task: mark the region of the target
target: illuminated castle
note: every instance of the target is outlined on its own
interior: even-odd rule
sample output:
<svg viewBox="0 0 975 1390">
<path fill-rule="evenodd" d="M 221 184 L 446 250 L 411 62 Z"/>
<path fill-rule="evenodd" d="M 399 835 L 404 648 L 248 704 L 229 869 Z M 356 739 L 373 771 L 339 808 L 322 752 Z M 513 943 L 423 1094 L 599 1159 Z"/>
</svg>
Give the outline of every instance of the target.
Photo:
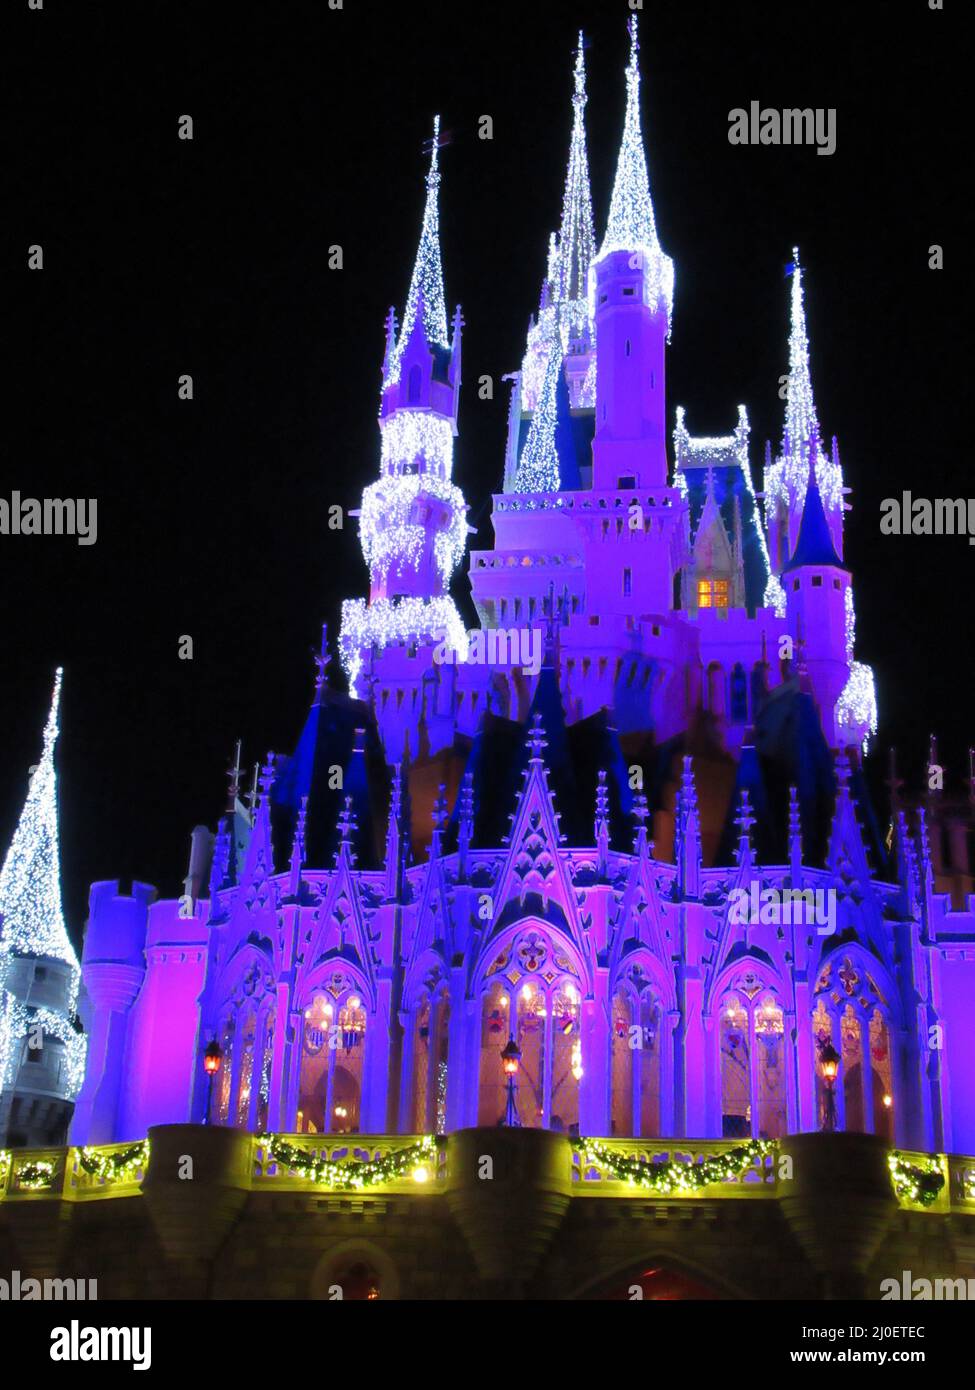
<svg viewBox="0 0 975 1390">
<path fill-rule="evenodd" d="M 873 1132 L 910 1148 L 975 1152 L 975 1084 L 972 1080 L 975 901 L 966 864 L 967 901 L 938 891 L 925 817 L 894 807 L 890 836 L 880 834 L 866 791 L 860 757 L 877 725 L 872 673 L 854 658 L 854 593 L 842 535 L 845 489 L 837 448 L 823 446 L 811 386 L 801 267 L 793 256 L 787 400 L 781 452 L 765 459 L 763 510 L 753 488 L 745 407 L 726 436 L 697 437 L 666 402 L 665 369 L 675 303 L 674 267 L 657 237 L 641 128 L 636 21 L 631 21 L 624 130 L 605 233 L 597 245 L 589 190 L 583 45 L 575 60 L 571 148 L 561 221 L 512 396 L 501 492 L 493 498 L 494 545 L 469 552 L 470 587 L 480 626 L 469 632 L 449 588 L 469 542 L 466 503 L 451 476 L 460 409 L 462 315 L 448 323 L 438 235 L 438 132 L 435 128 L 419 249 L 402 318 L 389 314 L 381 396 L 379 477 L 364 490 L 358 528 L 371 579 L 368 598 L 344 603 L 339 648 L 352 694 L 332 688 L 324 642 L 312 706 L 292 756 L 268 756 L 247 810 L 234 771 L 227 814 L 214 836 L 198 830 L 184 897 L 160 902 L 146 885 L 94 884 L 83 965 L 89 1057 L 70 1136 L 75 1144 L 141 1139 L 150 1125 L 190 1121 L 281 1132 L 409 1134 L 499 1124 L 507 1106 L 501 1051 L 512 1038 L 521 1052 L 514 1104 L 520 1125 L 594 1136 L 774 1137 L 826 1127 Z M 212 1086 L 203 1061 L 216 1043 L 221 1063 Z"/>
</svg>

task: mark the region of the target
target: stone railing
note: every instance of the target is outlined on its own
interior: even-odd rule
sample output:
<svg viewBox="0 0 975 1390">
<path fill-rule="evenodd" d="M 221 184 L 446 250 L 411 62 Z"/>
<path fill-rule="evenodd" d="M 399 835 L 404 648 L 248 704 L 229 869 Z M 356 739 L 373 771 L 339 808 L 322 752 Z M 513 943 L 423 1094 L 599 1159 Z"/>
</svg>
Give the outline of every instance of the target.
<svg viewBox="0 0 975 1390">
<path fill-rule="evenodd" d="M 788 1141 L 608 1139 L 598 1140 L 564 1139 L 573 1197 L 774 1199 L 788 1192 Z M 243 1183 L 255 1191 L 302 1191 L 431 1194 L 445 1191 L 453 1139 L 411 1135 L 376 1136 L 368 1135 L 334 1136 L 300 1134 L 240 1136 L 250 1143 L 248 1171 Z M 141 1195 L 150 1160 L 149 1140 L 143 1142 L 82 1148 L 0 1151 L 0 1202 L 51 1198 L 74 1201 Z M 888 1158 L 892 1191 L 900 1206 L 909 1211 L 975 1213 L 975 1156 L 891 1151 Z"/>
</svg>

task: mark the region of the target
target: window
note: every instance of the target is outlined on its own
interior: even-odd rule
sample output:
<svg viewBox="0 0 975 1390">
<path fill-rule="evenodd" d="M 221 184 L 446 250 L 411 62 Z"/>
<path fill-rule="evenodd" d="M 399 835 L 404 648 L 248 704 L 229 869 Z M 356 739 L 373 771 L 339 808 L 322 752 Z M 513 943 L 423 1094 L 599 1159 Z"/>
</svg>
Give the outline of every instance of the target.
<svg viewBox="0 0 975 1390">
<path fill-rule="evenodd" d="M 630 358 L 631 354 L 631 340 L 627 339 L 625 343 L 625 356 Z"/>
<path fill-rule="evenodd" d="M 635 296 L 635 287 L 629 286 L 623 288 L 622 292 L 624 296 L 631 297 Z"/>
<path fill-rule="evenodd" d="M 722 1133 L 725 1138 L 779 1138 L 788 1131 L 784 1056 L 785 1034 L 783 1012 L 775 996 L 762 990 L 761 981 L 749 970 L 739 981 L 740 989 L 725 996 L 722 1004 L 720 1034 L 722 1114 Z"/>
<path fill-rule="evenodd" d="M 697 582 L 698 608 L 727 608 L 729 604 L 729 581 L 725 579 L 699 579 Z"/>
<path fill-rule="evenodd" d="M 617 485 L 619 489 L 633 489 L 636 485 L 635 476 L 631 475 L 620 477 L 619 476 Z"/>
<path fill-rule="evenodd" d="M 514 1103 L 519 1124 L 525 1128 L 547 1128 L 577 1136 L 579 1132 L 579 1084 L 584 1073 L 580 1024 L 581 996 L 572 965 L 558 944 L 531 930 L 509 947 L 503 950 L 490 968 L 488 987 L 482 996 L 478 1115 L 478 1124 L 492 1127 L 504 1118 L 508 1102 L 507 1082 L 500 1055 L 511 1036 L 516 1040 L 521 1055 L 514 1079 Z"/>
<path fill-rule="evenodd" d="M 314 995 L 304 1011 L 298 1128 L 299 1132 L 355 1133 L 359 1131 L 364 1051 L 367 1017 L 361 996 L 352 982 L 340 972 Z"/>
<path fill-rule="evenodd" d="M 816 1085 L 819 1122 L 822 1127 L 879 1134 L 892 1143 L 894 1094 L 892 1057 L 887 1005 L 872 976 L 858 959 L 848 956 L 825 965 L 816 987 L 816 1005 L 811 1019 L 816 1058 Z M 838 1073 L 831 1083 L 824 1077 L 821 1056 L 827 1042 L 839 1053 Z"/>
<path fill-rule="evenodd" d="M 812 587 L 823 587 L 823 577 L 820 575 L 814 575 L 811 581 Z"/>
<path fill-rule="evenodd" d="M 421 397 L 422 379 L 422 372 L 419 365 L 414 365 L 410 370 L 408 382 L 408 404 L 415 404 L 419 403 Z"/>
<path fill-rule="evenodd" d="M 622 589 L 624 597 L 630 597 L 632 588 L 632 572 L 630 568 L 624 568 L 622 579 Z"/>
</svg>

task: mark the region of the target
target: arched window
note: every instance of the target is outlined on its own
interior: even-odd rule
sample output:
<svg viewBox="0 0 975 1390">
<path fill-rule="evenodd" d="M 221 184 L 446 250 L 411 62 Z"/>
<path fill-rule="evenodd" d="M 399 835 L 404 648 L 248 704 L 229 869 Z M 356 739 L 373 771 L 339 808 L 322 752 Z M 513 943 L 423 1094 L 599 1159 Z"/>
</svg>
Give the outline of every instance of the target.
<svg viewBox="0 0 975 1390">
<path fill-rule="evenodd" d="M 748 704 L 747 681 L 744 669 L 740 663 L 735 663 L 731 673 L 731 718 L 733 723 L 740 724 L 746 723 L 748 719 Z"/>
<path fill-rule="evenodd" d="M 490 968 L 482 1001 L 479 1124 L 495 1125 L 504 1117 L 507 1101 L 506 1079 L 501 1065 L 501 1051 L 513 1035 L 521 1052 L 515 1083 L 515 1102 L 520 1125 L 527 1128 L 552 1128 L 575 1135 L 579 1130 L 579 1083 L 584 1072 L 580 1030 L 581 996 L 573 965 L 563 951 L 538 932 L 529 931 L 498 956 Z"/>
<path fill-rule="evenodd" d="M 367 1014 L 361 996 L 353 981 L 343 974 L 335 974 L 328 983 L 315 993 L 305 1008 L 299 1090 L 298 1129 L 303 1132 L 336 1133 L 359 1133 Z"/>
<path fill-rule="evenodd" d="M 270 1098 L 270 1087 L 275 1025 L 275 1014 L 273 1008 L 265 1011 L 262 1021 L 263 1039 L 259 1077 L 255 1127 L 258 1132 L 267 1132 Z"/>
<path fill-rule="evenodd" d="M 236 1126 L 243 1128 L 248 1128 L 249 1113 L 252 1090 L 255 1046 L 256 1046 L 257 1024 L 256 1014 L 254 1008 L 247 1008 L 243 1015 L 242 1024 L 239 1037 L 240 1045 L 240 1076 L 237 1093 Z"/>
<path fill-rule="evenodd" d="M 230 1122 L 230 1107 L 233 1076 L 233 1056 L 235 1029 L 235 1018 L 233 1013 L 229 1011 L 219 1031 L 218 1040 L 222 1051 L 221 1068 L 219 1075 L 218 1090 L 216 1100 L 216 1123 L 227 1126 Z"/>
<path fill-rule="evenodd" d="M 628 990 L 622 989 L 615 994 L 613 1002 L 611 1042 L 611 1135 L 616 1136 L 631 1136 L 636 1133 L 634 1110 L 634 1049 L 631 1045 L 631 1030 L 633 1026 L 633 1004 Z"/>
<path fill-rule="evenodd" d="M 727 1138 L 753 1137 L 771 1139 L 783 1136 L 788 1128 L 786 1093 L 785 1040 L 784 1014 L 776 995 L 763 987 L 762 982 L 754 972 L 748 971 L 736 981 L 736 988 L 722 999 L 719 1033 L 721 1073 L 722 1135 Z"/>
<path fill-rule="evenodd" d="M 708 708 L 715 717 L 722 717 L 725 713 L 725 682 L 724 671 L 718 663 L 710 663 L 707 673 L 708 683 Z"/>
<path fill-rule="evenodd" d="M 418 365 L 414 365 L 410 370 L 408 380 L 408 404 L 417 404 L 420 402 L 422 390 L 422 368 Z"/>
<path fill-rule="evenodd" d="M 449 997 L 445 988 L 433 991 L 428 988 L 422 996 L 415 1015 L 413 1050 L 412 1129 L 418 1133 L 444 1133 L 446 1122 L 446 1093 L 449 1019 Z"/>
<path fill-rule="evenodd" d="M 817 1052 L 816 1066 L 818 1115 L 821 1128 L 830 1123 L 845 1131 L 877 1133 L 893 1143 L 893 1111 L 895 1102 L 888 1005 L 869 969 L 856 954 L 832 959 L 823 967 L 816 985 L 816 1002 L 812 1019 L 813 1039 Z M 828 1119 L 828 1084 L 822 1073 L 821 1051 L 827 1042 L 839 1053 L 838 1073 L 833 1086 L 833 1115 Z"/>
</svg>

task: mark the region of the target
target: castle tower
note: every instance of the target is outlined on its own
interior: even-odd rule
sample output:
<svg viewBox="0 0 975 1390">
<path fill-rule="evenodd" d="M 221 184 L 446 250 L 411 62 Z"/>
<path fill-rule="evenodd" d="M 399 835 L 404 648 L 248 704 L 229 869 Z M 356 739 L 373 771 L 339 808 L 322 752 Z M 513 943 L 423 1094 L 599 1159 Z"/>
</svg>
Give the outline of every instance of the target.
<svg viewBox="0 0 975 1390">
<path fill-rule="evenodd" d="M 637 21 L 634 14 L 629 21 L 631 48 L 626 77 L 627 101 L 625 122 L 605 238 L 589 273 L 597 343 L 596 398 L 596 430 L 593 448 L 593 485 L 596 490 L 621 487 L 663 488 L 669 478 L 666 452 L 665 353 L 673 307 L 674 266 L 660 246 L 656 230 L 640 121 Z"/>
<path fill-rule="evenodd" d="M 461 369 L 461 319 L 459 306 L 455 312 L 452 337 L 448 340 L 439 237 L 438 208 L 439 116 L 435 120 L 421 237 L 400 329 L 390 311 L 379 421 L 381 440 L 380 478 L 365 489 L 359 514 L 360 544 L 370 570 L 370 599 L 343 603 L 340 643 L 342 659 L 354 690 L 358 690 L 366 652 L 378 653 L 393 643 L 426 644 L 446 632 L 457 649 L 467 650 L 458 612 L 448 593 L 449 582 L 464 552 L 468 528 L 464 496 L 451 480 Z"/>
<path fill-rule="evenodd" d="M 0 874 L 0 1146 L 42 1146 L 62 1143 L 85 1067 L 85 1040 L 76 1013 L 80 973 L 77 957 L 66 930 L 61 899 L 56 774 L 54 763 L 62 673 L 57 669 L 50 713 L 44 730 L 41 760 L 32 773 L 27 798 Z"/>
<path fill-rule="evenodd" d="M 824 733 L 831 746 L 836 747 L 840 741 L 835 711 L 849 675 L 846 618 L 851 577 L 836 552 L 817 481 L 811 470 L 806 491 L 798 537 L 792 556 L 782 572 L 788 628 L 798 647 L 799 665 L 807 670 L 820 711 Z"/>
<path fill-rule="evenodd" d="M 814 473 L 829 526 L 833 547 L 839 557 L 843 557 L 843 534 L 842 519 L 845 489 L 835 439 L 831 458 L 823 451 L 811 380 L 802 273 L 796 248 L 789 269 L 791 276 L 789 360 L 785 417 L 781 451 L 774 463 L 766 463 L 764 483 L 766 519 L 773 576 L 779 576 L 796 548 L 811 466 Z"/>
</svg>

